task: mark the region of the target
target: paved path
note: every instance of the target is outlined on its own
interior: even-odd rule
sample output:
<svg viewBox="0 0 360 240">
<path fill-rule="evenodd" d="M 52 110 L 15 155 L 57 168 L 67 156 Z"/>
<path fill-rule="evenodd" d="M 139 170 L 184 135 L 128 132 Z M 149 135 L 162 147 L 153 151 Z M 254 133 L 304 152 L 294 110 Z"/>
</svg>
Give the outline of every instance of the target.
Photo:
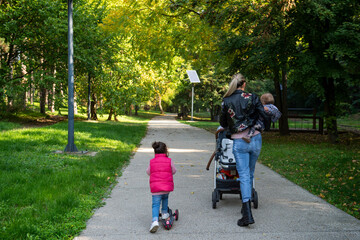
<svg viewBox="0 0 360 240">
<path fill-rule="evenodd" d="M 105 206 L 97 210 L 88 222 L 87 227 L 76 240 L 85 240 L 94 239 L 98 240 L 141 239 L 244 239 L 335 239 L 360 239 L 360 221 L 295 185 L 261 164 L 257 164 L 256 171 L 256 189 L 259 195 L 259 208 L 253 210 L 255 224 L 245 227 L 240 227 L 236 224 L 240 214 L 241 205 L 238 195 L 224 195 L 222 200 L 218 203 L 216 209 L 212 209 L 211 194 L 213 190 L 213 167 L 209 172 L 205 170 L 206 164 L 214 149 L 215 145 L 214 135 L 204 130 L 179 123 L 174 120 L 174 116 L 163 116 L 155 118 L 149 122 L 148 132 L 130 163 L 124 171 Z M 151 143 L 156 140 L 165 142 L 169 148 L 170 156 L 173 160 L 178 172 L 174 175 L 175 191 L 170 194 L 169 205 L 172 209 L 179 208 L 179 219 L 170 231 L 160 228 L 154 235 L 148 232 L 151 222 L 151 197 L 148 184 L 148 177 L 145 171 L 153 154 Z"/>
</svg>

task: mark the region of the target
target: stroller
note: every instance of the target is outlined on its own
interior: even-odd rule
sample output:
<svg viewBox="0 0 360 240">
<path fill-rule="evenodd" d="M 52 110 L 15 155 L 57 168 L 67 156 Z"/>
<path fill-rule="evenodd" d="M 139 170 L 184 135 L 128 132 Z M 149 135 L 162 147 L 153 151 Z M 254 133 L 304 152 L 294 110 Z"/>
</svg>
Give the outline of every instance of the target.
<svg viewBox="0 0 360 240">
<path fill-rule="evenodd" d="M 212 208 L 215 209 L 218 201 L 222 200 L 223 194 L 239 194 L 241 200 L 240 182 L 236 179 L 240 177 L 236 169 L 236 163 L 235 158 L 232 151 L 233 147 L 233 142 L 227 135 L 227 130 L 221 129 L 216 132 L 216 149 L 212 155 L 205 170 L 209 170 L 210 164 L 215 156 L 214 177 L 214 190 L 212 194 Z M 259 208 L 258 207 L 258 195 L 253 186 L 252 193 L 252 201 L 255 209 Z"/>
</svg>

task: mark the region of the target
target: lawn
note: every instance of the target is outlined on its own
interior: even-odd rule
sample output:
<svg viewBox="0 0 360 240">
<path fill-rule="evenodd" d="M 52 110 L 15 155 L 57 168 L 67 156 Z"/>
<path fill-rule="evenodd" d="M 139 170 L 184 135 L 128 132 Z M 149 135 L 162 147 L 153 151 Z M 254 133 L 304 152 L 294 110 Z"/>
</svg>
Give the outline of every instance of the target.
<svg viewBox="0 0 360 240">
<path fill-rule="evenodd" d="M 337 145 L 327 143 L 327 136 L 314 133 L 293 133 L 289 136 L 281 136 L 276 132 L 265 132 L 263 135 L 263 147 L 259 162 L 267 166 L 293 182 L 325 200 L 335 206 L 360 219 L 360 140 L 359 136 L 350 133 L 340 134 L 340 141 Z M 194 126 L 203 128 L 214 133 L 219 125 L 215 122 L 199 121 L 181 121 Z"/>
<path fill-rule="evenodd" d="M 38 128 L 23 128 L 18 124 L 12 125 L 7 122 L 1 122 L 0 147 L 0 220 L 1 224 L 0 233 L 1 239 L 71 239 L 86 227 L 86 222 L 93 213 L 93 209 L 102 205 L 102 199 L 105 198 L 120 175 L 122 167 L 127 164 L 133 152 L 145 135 L 148 121 L 154 114 L 150 113 L 143 113 L 141 117 L 119 117 L 119 122 L 101 121 L 75 121 L 75 143 L 78 149 L 97 152 L 96 156 L 76 154 L 59 154 L 54 151 L 63 150 L 67 143 L 67 121 L 62 122 L 49 126 Z"/>
<path fill-rule="evenodd" d="M 22 125 L 18 123 L 16 123 L 5 121 L 0 121 L 0 132 L 3 131 L 12 130 L 10 129 L 20 128 Z"/>
</svg>

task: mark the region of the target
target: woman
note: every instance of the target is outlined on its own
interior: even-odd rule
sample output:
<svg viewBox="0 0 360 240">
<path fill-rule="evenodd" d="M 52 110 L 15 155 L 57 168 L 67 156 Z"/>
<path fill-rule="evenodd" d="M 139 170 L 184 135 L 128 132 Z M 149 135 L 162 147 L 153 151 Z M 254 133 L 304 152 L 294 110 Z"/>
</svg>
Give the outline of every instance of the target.
<svg viewBox="0 0 360 240">
<path fill-rule="evenodd" d="M 256 131 L 249 144 L 241 138 L 245 137 L 248 134 L 249 128 L 255 124 L 260 114 L 265 120 L 265 122 L 269 122 L 269 117 L 265 114 L 263 105 L 258 97 L 254 94 L 245 92 L 246 81 L 242 74 L 235 74 L 233 77 L 228 90 L 224 96 L 220 121 L 220 125 L 230 131 L 233 142 L 233 153 L 235 157 L 237 170 L 239 174 L 240 186 L 242 197 L 242 218 L 238 220 L 238 226 L 246 226 L 255 223 L 251 210 L 251 205 L 252 185 L 254 177 L 255 165 L 261 151 L 262 141 L 261 132 Z M 264 125 L 268 126 L 268 123 Z"/>
</svg>

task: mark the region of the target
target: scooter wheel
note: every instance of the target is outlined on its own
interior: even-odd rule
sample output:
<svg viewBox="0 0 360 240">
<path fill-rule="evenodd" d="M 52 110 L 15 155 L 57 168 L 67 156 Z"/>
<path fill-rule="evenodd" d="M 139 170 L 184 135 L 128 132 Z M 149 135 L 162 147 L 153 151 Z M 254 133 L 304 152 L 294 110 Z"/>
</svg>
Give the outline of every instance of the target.
<svg viewBox="0 0 360 240">
<path fill-rule="evenodd" d="M 175 211 L 175 216 L 174 216 L 176 221 L 177 221 L 179 217 L 179 212 L 177 208 Z"/>
</svg>

